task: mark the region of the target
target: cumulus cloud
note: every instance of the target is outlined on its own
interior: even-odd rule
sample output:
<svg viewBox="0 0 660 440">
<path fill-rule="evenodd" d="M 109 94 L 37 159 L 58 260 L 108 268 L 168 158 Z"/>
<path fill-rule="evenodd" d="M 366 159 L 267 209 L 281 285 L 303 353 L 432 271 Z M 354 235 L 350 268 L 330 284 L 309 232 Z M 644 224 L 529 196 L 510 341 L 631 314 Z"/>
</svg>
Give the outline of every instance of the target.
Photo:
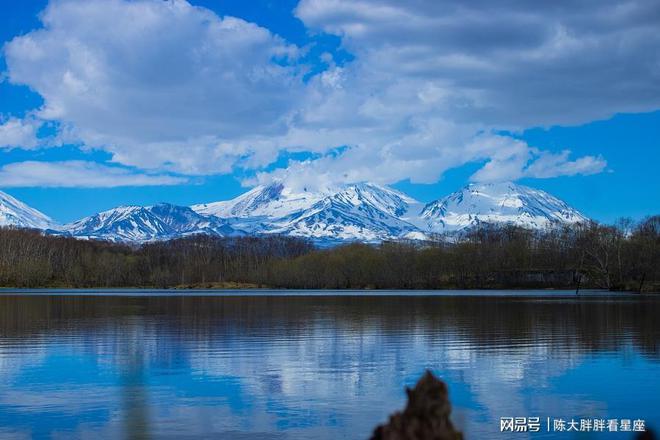
<svg viewBox="0 0 660 440">
<path fill-rule="evenodd" d="M 614 112 L 637 112 L 657 109 L 660 105 L 660 56 L 657 49 L 660 45 L 660 7 L 655 0 L 629 0 L 526 2 L 506 2 L 449 0 L 440 2 L 421 0 L 403 2 L 396 0 L 301 0 L 295 12 L 310 28 L 339 35 L 347 49 L 355 54 L 363 67 L 376 77 L 387 75 L 400 79 L 414 79 L 410 92 L 425 93 L 432 100 L 443 103 L 440 110 L 448 117 L 514 127 L 556 124 L 573 124 L 611 116 Z"/>
<path fill-rule="evenodd" d="M 105 149 L 113 154 L 117 162 L 149 169 L 164 168 L 190 173 L 224 172 L 250 148 L 255 136 L 272 136 L 286 132 L 285 118 L 301 90 L 302 82 L 297 69 L 288 66 L 298 50 L 262 27 L 234 17 L 220 18 L 209 10 L 192 6 L 184 0 L 88 0 L 52 0 L 40 16 L 44 27 L 14 39 L 5 46 L 9 81 L 28 85 L 44 98 L 46 105 L 37 113 L 43 119 L 60 121 L 67 130 L 69 138 L 76 136 L 87 146 Z M 224 145 L 230 141 L 234 148 L 228 154 Z"/>
<path fill-rule="evenodd" d="M 496 154 L 479 170 L 471 176 L 471 181 L 488 182 L 493 182 L 519 179 L 524 177 L 539 178 L 547 178 L 564 176 L 600 174 L 607 166 L 607 161 L 601 156 L 586 156 L 573 160 L 569 159 L 570 151 L 566 150 L 558 154 L 542 151 L 522 145 L 517 148 L 503 149 L 504 154 Z"/>
<path fill-rule="evenodd" d="M 574 160 L 569 160 L 570 152 L 566 150 L 558 154 L 545 152 L 536 160 L 526 168 L 524 173 L 525 177 L 548 178 L 560 176 L 570 176 L 579 174 L 586 175 L 596 174 L 605 170 L 607 163 L 602 156 L 587 156 Z"/>
<path fill-rule="evenodd" d="M 162 175 L 151 175 L 124 168 L 103 165 L 95 162 L 79 161 L 45 162 L 35 161 L 27 161 L 7 164 L 0 168 L 0 182 L 3 187 L 84 187 L 105 188 L 127 186 L 140 186 L 173 185 L 184 183 L 188 180 L 180 177 Z"/>
<path fill-rule="evenodd" d="M 22 119 L 10 118 L 5 121 L 0 123 L 0 149 L 12 149 L 16 148 L 31 149 L 38 147 L 39 143 L 37 136 L 37 131 L 40 124 L 35 120 L 31 118 Z"/>
<path fill-rule="evenodd" d="M 291 144 L 313 148 L 337 146 L 342 140 L 352 147 L 341 157 L 323 157 L 315 165 L 300 166 L 351 180 L 360 178 L 390 182 L 405 178 L 422 183 L 435 182 L 447 169 L 476 161 L 486 161 L 485 167 L 473 176 L 473 180 L 506 180 L 527 177 L 542 178 L 601 172 L 607 164 L 603 157 L 586 156 L 568 160 L 569 152 L 554 154 L 509 137 L 495 134 L 504 128 L 516 132 L 532 126 L 581 123 L 627 111 L 645 111 L 660 108 L 660 57 L 654 48 L 660 47 L 660 11 L 653 1 L 610 2 L 555 2 L 545 5 L 511 2 L 415 1 L 373 0 L 301 0 L 295 12 L 310 28 L 339 35 L 345 48 L 357 56 L 354 62 L 342 67 L 333 66 L 316 79 L 316 86 L 300 116 Z"/>
<path fill-rule="evenodd" d="M 291 161 L 286 169 L 257 173 L 254 178 L 244 180 L 246 185 L 265 184 L 275 181 L 283 181 L 293 188 L 327 188 L 339 183 L 349 183 L 363 181 L 385 184 L 407 179 L 414 183 L 434 183 L 447 170 L 465 163 L 486 161 L 485 165 L 470 177 L 470 181 L 489 182 L 515 180 L 526 177 L 538 178 L 598 174 L 607 167 L 607 161 L 601 156 L 584 156 L 574 160 L 570 159 L 571 152 L 567 149 L 557 154 L 534 148 L 523 141 L 506 136 L 490 134 L 479 134 L 470 140 L 464 139 L 450 148 L 421 149 L 416 156 L 408 150 L 370 148 L 365 146 L 345 149 L 336 154 L 328 154 L 313 160 Z"/>
<path fill-rule="evenodd" d="M 294 12 L 312 32 L 335 33 L 355 59 L 339 66 L 328 52 L 321 56 L 326 69 L 303 82 L 305 68 L 297 57 L 301 50 L 261 27 L 234 17 L 219 17 L 205 8 L 192 6 L 183 0 L 53 0 L 42 15 L 43 28 L 14 39 L 5 46 L 9 80 L 34 88 L 46 101 L 37 115 L 44 120 L 56 120 L 68 139 L 79 139 L 85 146 L 110 151 L 114 162 L 153 171 L 198 174 L 228 173 L 238 167 L 258 171 L 251 183 L 297 174 L 296 181 L 342 182 L 368 180 L 389 184 L 406 178 L 417 183 L 435 183 L 446 170 L 476 161 L 486 163 L 472 179 L 495 180 L 597 173 L 606 167 L 605 158 L 543 151 L 500 133 L 504 130 L 519 131 L 531 126 L 580 123 L 621 113 L 660 109 L 660 33 L 660 11 L 656 2 L 639 0 L 530 3 L 520 2 L 396 0 L 301 0 Z M 282 150 L 314 153 L 319 159 L 291 164 L 290 169 L 260 174 L 258 169 L 275 161 Z M 327 154 L 341 147 L 341 154 Z"/>
</svg>

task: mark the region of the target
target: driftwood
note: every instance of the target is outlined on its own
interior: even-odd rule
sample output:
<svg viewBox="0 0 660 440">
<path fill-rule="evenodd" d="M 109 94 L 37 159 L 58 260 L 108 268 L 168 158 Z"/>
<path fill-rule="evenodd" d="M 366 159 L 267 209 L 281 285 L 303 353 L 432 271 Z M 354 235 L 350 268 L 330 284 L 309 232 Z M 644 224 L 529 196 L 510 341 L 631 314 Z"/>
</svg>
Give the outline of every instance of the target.
<svg viewBox="0 0 660 440">
<path fill-rule="evenodd" d="M 434 376 L 431 372 L 427 371 L 413 389 L 407 388 L 408 402 L 403 412 L 398 412 L 390 416 L 388 423 L 377 427 L 370 440 L 462 440 L 464 435 L 455 429 L 450 419 L 451 407 L 448 397 L 448 390 L 446 384 Z"/>
</svg>

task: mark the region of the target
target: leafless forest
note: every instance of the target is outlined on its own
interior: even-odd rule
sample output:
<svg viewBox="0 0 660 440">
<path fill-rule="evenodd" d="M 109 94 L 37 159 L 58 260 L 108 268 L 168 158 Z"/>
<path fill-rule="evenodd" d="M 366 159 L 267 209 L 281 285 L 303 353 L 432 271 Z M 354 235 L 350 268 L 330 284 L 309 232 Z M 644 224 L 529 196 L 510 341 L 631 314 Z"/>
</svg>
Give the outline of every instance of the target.
<svg viewBox="0 0 660 440">
<path fill-rule="evenodd" d="M 139 247 L 45 235 L 36 231 L 0 228 L 0 287 L 221 287 L 233 282 L 238 286 L 317 289 L 380 289 L 567 288 L 602 288 L 614 290 L 660 291 L 660 215 L 637 223 L 623 219 L 613 226 L 590 224 L 543 232 L 533 231 L 512 227 L 486 227 L 469 232 L 459 238 L 441 237 L 426 243 L 390 242 L 374 245 L 355 243 L 320 249 L 307 240 L 278 236 L 222 238 L 202 236 L 146 244 Z"/>
</svg>

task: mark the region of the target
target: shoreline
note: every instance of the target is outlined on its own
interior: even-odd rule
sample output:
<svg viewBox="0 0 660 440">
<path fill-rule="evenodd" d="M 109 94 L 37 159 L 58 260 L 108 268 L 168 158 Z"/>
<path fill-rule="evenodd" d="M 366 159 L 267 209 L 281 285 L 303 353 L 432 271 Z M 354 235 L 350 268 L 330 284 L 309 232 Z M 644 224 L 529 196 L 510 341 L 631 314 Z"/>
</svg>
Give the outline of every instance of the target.
<svg viewBox="0 0 660 440">
<path fill-rule="evenodd" d="M 621 291 L 613 291 L 598 289 L 583 289 L 576 295 L 574 290 L 558 289 L 436 289 L 432 290 L 414 289 L 285 289 L 255 288 L 196 289 L 174 288 L 163 289 L 153 288 L 19 288 L 0 288 L 0 297 L 15 296 L 72 296 L 111 297 L 473 297 L 485 297 L 537 298 L 550 299 L 608 298 L 631 298 L 660 296 L 655 292 L 646 292 L 642 293 Z"/>
</svg>

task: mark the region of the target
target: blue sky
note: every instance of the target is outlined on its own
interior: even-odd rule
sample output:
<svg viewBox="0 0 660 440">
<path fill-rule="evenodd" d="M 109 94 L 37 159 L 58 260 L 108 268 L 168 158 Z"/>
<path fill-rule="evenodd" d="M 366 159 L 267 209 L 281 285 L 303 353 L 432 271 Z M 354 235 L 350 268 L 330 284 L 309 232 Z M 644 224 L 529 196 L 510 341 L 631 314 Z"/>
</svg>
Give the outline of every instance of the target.
<svg viewBox="0 0 660 440">
<path fill-rule="evenodd" d="M 457 1 L 401 3 L 388 0 L 202 1 L 120 0 L 0 2 L 0 38 L 4 44 L 0 65 L 0 188 L 63 223 L 122 204 L 150 204 L 164 201 L 184 205 L 232 198 L 255 184 L 282 179 L 293 185 L 327 185 L 366 180 L 391 185 L 425 202 L 437 199 L 472 181 L 513 180 L 551 192 L 598 221 L 610 222 L 625 215 L 637 219 L 660 212 L 660 180 L 656 177 L 660 154 L 660 25 L 654 1 L 602 2 L 597 11 L 587 1 L 564 7 L 506 5 Z"/>
</svg>

